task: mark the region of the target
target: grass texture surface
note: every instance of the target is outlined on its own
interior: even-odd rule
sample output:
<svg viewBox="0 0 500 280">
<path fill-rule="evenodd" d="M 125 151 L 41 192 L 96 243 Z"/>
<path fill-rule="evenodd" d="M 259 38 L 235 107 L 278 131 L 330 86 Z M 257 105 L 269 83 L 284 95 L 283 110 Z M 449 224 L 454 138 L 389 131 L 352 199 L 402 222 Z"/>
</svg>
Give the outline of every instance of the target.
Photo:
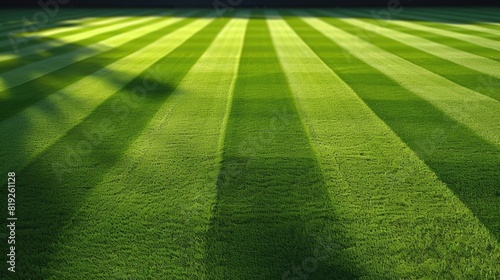
<svg viewBox="0 0 500 280">
<path fill-rule="evenodd" d="M 3 246 L 0 279 L 458 279 L 500 279 L 500 36 L 499 9 L 437 9 L 413 8 L 382 18 L 373 9 L 297 10 L 232 10 L 221 15 L 215 10 L 103 10 L 66 9 L 38 29 L 23 29 L 22 17 L 36 10 L 0 11 L 0 173 L 7 179 L 8 172 L 16 172 L 15 215 L 15 273 L 8 271 L 8 247 Z M 6 246 L 12 232 L 3 224 L 0 236 Z M 3 202 L 2 219 L 12 217 Z M 7 199 L 7 188 L 1 188 L 0 196 Z"/>
</svg>

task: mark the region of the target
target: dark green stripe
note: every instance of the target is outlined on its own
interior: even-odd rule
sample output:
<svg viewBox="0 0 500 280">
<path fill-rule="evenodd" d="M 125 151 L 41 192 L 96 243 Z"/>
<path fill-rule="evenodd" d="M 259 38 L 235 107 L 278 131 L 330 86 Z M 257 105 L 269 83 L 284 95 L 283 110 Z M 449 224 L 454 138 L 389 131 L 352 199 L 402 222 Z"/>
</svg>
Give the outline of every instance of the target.
<svg viewBox="0 0 500 280">
<path fill-rule="evenodd" d="M 247 29 L 237 82 L 235 86 L 232 107 L 227 126 L 222 165 L 217 186 L 218 192 L 207 240 L 208 248 L 206 263 L 209 279 L 295 279 L 299 273 L 307 275 L 312 279 L 328 279 L 354 276 L 353 267 L 340 251 L 327 251 L 316 236 L 325 237 L 324 232 L 335 233 L 337 245 L 347 241 L 336 227 L 331 201 L 327 192 L 322 173 L 302 125 L 286 80 L 274 50 L 266 22 L 261 15 L 254 14 Z M 300 267 L 304 264 L 315 267 L 307 271 Z M 315 259 L 315 249 L 321 256 Z M 293 272 L 297 265 L 300 272 Z"/>
<path fill-rule="evenodd" d="M 481 138 L 461 124 L 453 120 L 425 100 L 408 91 L 380 72 L 348 53 L 336 44 L 298 18 L 290 18 L 286 20 L 301 37 L 326 64 L 342 78 L 383 121 L 403 140 L 474 213 L 498 240 L 500 236 L 500 225 L 497 220 L 500 214 L 500 193 L 497 186 L 500 181 L 500 153 L 498 149 Z M 344 28 L 337 20 L 326 19 L 326 21 Z"/>
</svg>

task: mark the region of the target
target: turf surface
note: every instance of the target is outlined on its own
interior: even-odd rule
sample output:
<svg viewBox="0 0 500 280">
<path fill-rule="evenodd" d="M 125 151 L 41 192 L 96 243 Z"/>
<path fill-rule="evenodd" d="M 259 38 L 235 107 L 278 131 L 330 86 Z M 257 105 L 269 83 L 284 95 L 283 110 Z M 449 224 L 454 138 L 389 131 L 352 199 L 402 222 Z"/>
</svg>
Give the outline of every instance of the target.
<svg viewBox="0 0 500 280">
<path fill-rule="evenodd" d="M 0 174 L 16 171 L 16 273 L 7 271 L 5 246 L 0 279 L 457 279 L 500 279 L 500 33 L 496 9 L 412 9 L 393 14 L 390 20 L 376 18 L 377 9 L 295 10 L 234 10 L 221 16 L 214 10 L 66 10 L 39 29 L 23 30 L 22 15 L 33 15 L 34 10 L 0 11 Z M 8 233 L 4 225 L 0 233 L 6 245 Z M 4 187 L 0 195 L 8 197 Z"/>
</svg>

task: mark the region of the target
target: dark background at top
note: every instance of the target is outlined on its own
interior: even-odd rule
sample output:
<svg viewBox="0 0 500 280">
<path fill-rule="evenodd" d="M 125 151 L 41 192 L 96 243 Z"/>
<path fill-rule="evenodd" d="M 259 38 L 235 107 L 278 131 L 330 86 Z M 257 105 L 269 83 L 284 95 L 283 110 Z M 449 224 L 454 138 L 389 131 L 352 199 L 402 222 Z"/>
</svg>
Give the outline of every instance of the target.
<svg viewBox="0 0 500 280">
<path fill-rule="evenodd" d="M 223 3 L 242 2 L 238 7 L 376 7 L 381 7 L 388 6 L 389 2 L 397 0 L 266 0 L 216 0 Z M 39 0 L 45 3 L 52 1 L 68 2 L 62 6 L 66 7 L 213 7 L 215 0 L 99 0 Z M 465 0 L 461 1 L 453 0 L 400 0 L 401 5 L 405 7 L 416 6 L 500 6 L 500 0 Z M 39 7 L 38 0 L 0 0 L 0 7 Z"/>
</svg>

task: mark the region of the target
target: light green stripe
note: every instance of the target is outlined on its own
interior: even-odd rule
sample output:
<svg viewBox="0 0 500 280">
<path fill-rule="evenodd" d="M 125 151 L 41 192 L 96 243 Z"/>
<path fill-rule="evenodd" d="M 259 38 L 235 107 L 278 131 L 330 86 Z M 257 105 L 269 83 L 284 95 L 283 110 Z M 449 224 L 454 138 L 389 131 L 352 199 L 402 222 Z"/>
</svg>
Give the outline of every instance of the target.
<svg viewBox="0 0 500 280">
<path fill-rule="evenodd" d="M 158 215 L 159 220 L 169 217 L 177 217 L 190 219 L 190 223 L 180 226 L 171 220 L 155 226 L 154 233 L 162 229 L 163 234 L 174 236 L 197 236 L 187 248 L 168 247 L 169 251 L 178 253 L 173 254 L 162 253 L 163 261 L 173 270 L 164 272 L 173 278 L 179 274 L 185 275 L 187 279 L 199 279 L 204 271 L 203 260 L 205 248 L 204 236 L 209 224 L 212 205 L 215 199 L 215 186 L 219 163 L 219 155 L 218 140 L 224 129 L 224 117 L 226 113 L 226 104 L 234 86 L 247 23 L 247 12 L 242 12 L 239 17 L 230 21 L 220 32 L 210 46 L 186 75 L 170 97 L 154 116 L 141 134 L 128 149 L 120 162 L 107 173 L 100 184 L 94 187 L 83 204 L 94 205 L 93 210 L 96 215 L 102 215 L 98 221 L 109 221 L 109 216 L 100 206 L 107 208 L 111 204 L 120 212 L 127 213 L 130 204 L 151 205 L 161 205 L 161 214 L 148 210 L 150 217 Z M 149 177 L 151 181 L 158 189 L 154 196 L 142 193 L 138 195 L 138 189 L 126 187 L 141 185 L 144 177 Z M 80 235 L 92 229 L 87 223 L 77 229 L 69 227 L 60 234 L 67 240 L 75 242 L 79 238 L 72 238 L 69 234 L 76 233 Z M 64 265 L 77 268 L 81 260 L 73 259 L 67 261 Z M 66 243 L 64 248 L 78 248 L 78 243 Z M 117 177 L 126 184 L 116 183 Z M 184 234 L 183 227 L 187 228 L 190 232 Z M 172 243 L 158 240 L 158 243 L 167 244 Z M 57 262 L 56 267 L 63 264 Z"/>
<path fill-rule="evenodd" d="M 386 75 L 398 83 L 403 87 L 429 102 L 452 118 L 468 127 L 478 135 L 500 148 L 500 102 L 454 83 L 438 75 L 388 52 L 353 35 L 331 25 L 305 12 L 293 11 L 300 16 L 304 16 L 303 20 L 353 55 Z"/>
<path fill-rule="evenodd" d="M 201 18 L 155 41 L 134 53 L 111 64 L 104 68 L 53 94 L 0 123 L 0 142 L 11 148 L 3 150 L 0 156 L 0 166 L 2 171 L 8 167 L 18 169 L 25 166 L 30 160 L 38 155 L 73 127 L 83 120 L 91 111 L 113 94 L 122 88 L 131 80 L 164 56 L 179 46 L 197 32 L 209 24 L 214 19 L 206 18 Z M 23 132 L 30 132 L 24 137 L 12 137 L 8 136 L 14 131 Z M 180 19 L 167 19 L 165 23 L 174 23 Z M 52 108 L 70 108 L 72 110 L 56 111 Z M 48 116 L 45 111 L 52 111 Z M 32 122 L 26 120 L 37 120 Z"/>
<path fill-rule="evenodd" d="M 356 27 L 373 31 L 380 35 L 433 55 L 476 71 L 499 78 L 500 78 L 500 62 L 484 57 L 463 51 L 416 36 L 380 26 L 362 20 L 351 18 L 344 18 L 341 13 L 321 11 L 322 14 L 338 17 L 342 21 Z"/>
<path fill-rule="evenodd" d="M 455 224 L 442 225 L 432 229 L 433 233 L 442 237 L 435 242 L 442 244 L 464 244 L 464 234 L 475 242 L 479 239 L 482 244 L 496 243 L 490 236 L 489 232 L 473 214 L 399 138 L 369 108 L 346 83 L 339 78 L 301 39 L 284 21 L 276 19 L 276 15 L 272 13 L 273 19 L 268 22 L 277 53 L 308 130 L 332 194 L 332 199 L 347 231 L 347 237 L 358 238 L 352 242 L 357 245 L 348 250 L 357 256 L 358 264 L 368 273 L 367 278 L 383 275 L 395 275 L 406 267 L 411 267 L 415 273 L 423 267 L 417 260 L 409 258 L 411 248 L 392 248 L 380 240 L 387 242 L 395 240 L 404 244 L 419 244 L 421 237 L 420 233 L 412 231 L 412 227 L 424 224 L 433 224 L 436 219 L 460 219 L 468 228 L 457 228 Z M 411 174 L 412 180 L 401 178 L 400 182 L 392 183 L 391 174 L 386 170 L 392 170 L 398 160 L 406 164 L 396 167 L 401 169 L 401 174 Z M 445 217 L 429 215 L 429 207 L 434 208 L 439 207 Z M 421 220 L 408 219 L 404 222 L 392 223 L 387 221 L 403 219 L 407 215 L 422 217 Z M 379 230 L 374 230 L 373 223 L 381 217 L 385 217 Z M 496 260 L 491 256 L 482 256 L 486 264 L 494 265 Z M 411 200 L 411 207 L 403 209 L 399 206 Z M 367 205 L 363 203 L 376 197 L 376 203 Z M 455 262 L 458 261 L 448 256 L 446 261 Z M 448 235 L 439 235 L 443 230 Z M 353 212 L 359 214 L 353 217 Z"/>
<path fill-rule="evenodd" d="M 56 56 L 49 57 L 49 58 L 32 63 L 1 74 L 0 87 L 0 91 L 16 86 L 35 79 L 54 71 L 77 62 L 120 46 L 141 36 L 155 31 L 173 24 L 183 19 L 183 16 L 189 16 L 197 11 L 190 11 L 190 12 L 152 24 L 148 25 L 117 35 L 105 40 L 71 52 Z M 26 76 L 25 73 L 31 73 L 31 76 Z"/>
<path fill-rule="evenodd" d="M 59 38 L 53 41 L 40 43 L 35 45 L 24 48 L 20 48 L 17 52 L 1 53 L 0 56 L 0 62 L 12 59 L 20 58 L 26 56 L 37 53 L 38 52 L 45 51 L 61 46 L 74 43 L 85 39 L 100 35 L 100 34 L 117 30 L 132 26 L 149 22 L 168 14 L 169 13 L 165 13 L 157 16 L 149 16 L 131 20 L 121 23 L 102 27 L 93 29 L 85 32 L 74 34 Z"/>
</svg>

